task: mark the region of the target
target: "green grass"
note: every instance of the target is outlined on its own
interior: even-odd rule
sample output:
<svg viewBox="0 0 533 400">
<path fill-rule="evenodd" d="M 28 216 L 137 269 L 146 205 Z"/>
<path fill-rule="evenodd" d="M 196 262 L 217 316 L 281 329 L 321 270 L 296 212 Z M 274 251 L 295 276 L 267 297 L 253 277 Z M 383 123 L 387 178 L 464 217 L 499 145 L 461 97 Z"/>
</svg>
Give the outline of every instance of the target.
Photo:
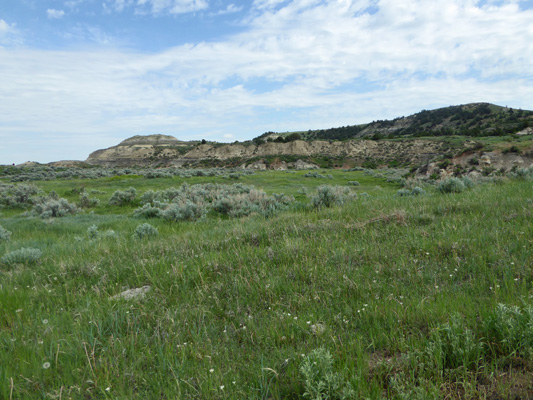
<svg viewBox="0 0 533 400">
<path fill-rule="evenodd" d="M 72 398 L 109 399 L 300 399 L 312 389 L 301 370 L 310 356 L 325 350 L 333 357 L 332 374 L 326 379 L 317 372 L 316 381 L 338 379 L 340 387 L 352 387 L 355 398 L 532 398 L 533 357 L 526 344 L 504 345 L 489 324 L 500 303 L 527 307 L 533 305 L 533 224 L 533 187 L 530 181 L 508 181 L 500 185 L 484 184 L 458 194 L 440 194 L 428 187 L 428 195 L 397 197 L 398 186 L 359 172 L 324 171 L 334 179 L 304 178 L 305 171 L 292 173 L 270 172 L 241 177 L 238 182 L 255 185 L 269 193 L 291 194 L 301 203 L 271 218 L 253 216 L 237 219 L 209 217 L 197 222 L 174 222 L 131 218 L 135 206 L 109 207 L 106 202 L 115 190 L 134 186 L 139 193 L 188 184 L 214 182 L 231 184 L 236 181 L 210 177 L 150 179 L 102 179 L 79 181 L 36 182 L 46 193 L 53 189 L 73 202 L 78 197 L 65 194 L 73 187 L 84 185 L 87 191 L 99 190 L 100 205 L 82 214 L 51 220 L 23 217 L 20 210 L 4 210 L 0 225 L 12 232 L 10 241 L 0 243 L 0 256 L 24 246 L 43 250 L 39 265 L 0 266 L 0 399 Z M 369 193 L 343 206 L 314 210 L 305 205 L 320 184 L 345 185 L 355 180 L 361 183 L 352 190 Z M 111 298 L 124 290 L 150 285 L 151 289 L 143 299 L 126 301 Z M 149 221 L 160 233 L 154 238 L 134 239 L 135 227 Z M 87 229 L 94 224 L 100 233 L 113 229 L 117 236 L 89 239 Z M 477 344 L 469 354 L 465 352 L 468 337 Z M 312 332 L 319 323 L 324 332 Z M 516 338 L 525 328 L 515 328 Z M 339 391 L 329 398 L 341 398 Z"/>
</svg>

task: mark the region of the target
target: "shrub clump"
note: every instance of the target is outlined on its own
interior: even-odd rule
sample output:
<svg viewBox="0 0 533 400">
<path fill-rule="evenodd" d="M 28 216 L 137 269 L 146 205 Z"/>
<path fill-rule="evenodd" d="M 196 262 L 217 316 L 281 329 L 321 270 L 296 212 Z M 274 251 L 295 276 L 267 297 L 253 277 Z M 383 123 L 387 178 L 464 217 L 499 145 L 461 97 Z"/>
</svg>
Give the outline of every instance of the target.
<svg viewBox="0 0 533 400">
<path fill-rule="evenodd" d="M 96 206 L 100 203 L 100 200 L 95 198 L 90 198 L 88 193 L 83 191 L 80 195 L 79 201 L 78 203 L 78 207 L 83 208 L 90 208 Z"/>
<path fill-rule="evenodd" d="M 349 188 L 340 186 L 336 186 L 322 185 L 317 188 L 317 194 L 311 198 L 311 203 L 314 208 L 331 207 L 335 205 L 341 205 L 350 200 L 356 197 L 355 193 L 351 192 Z"/>
<path fill-rule="evenodd" d="M 426 192 L 423 188 L 419 187 L 414 187 L 411 192 L 411 194 L 415 196 L 422 195 L 426 194 Z"/>
<path fill-rule="evenodd" d="M 452 376 L 456 370 L 469 371 L 476 371 L 481 363 L 500 357 L 507 359 L 511 357 L 518 357 L 528 360 L 533 360 L 533 307 L 530 303 L 521 307 L 499 304 L 475 330 L 470 329 L 460 315 L 456 314 L 451 317 L 450 321 L 437 327 L 432 333 L 426 345 L 422 349 L 409 352 L 406 358 L 405 369 L 392 378 L 393 390 L 421 387 L 443 373 Z"/>
<path fill-rule="evenodd" d="M 419 187 L 415 187 L 411 190 L 404 188 L 405 189 L 400 189 L 397 191 L 397 195 L 402 197 L 403 196 L 413 196 L 424 195 L 426 192 L 423 188 Z"/>
<path fill-rule="evenodd" d="M 532 165 L 528 168 L 517 168 L 513 171 L 509 173 L 508 174 L 509 177 L 518 179 L 523 180 L 533 180 L 533 165 Z"/>
<path fill-rule="evenodd" d="M 441 181 L 437 186 L 437 190 L 442 193 L 458 193 L 462 192 L 467 188 L 464 182 L 459 178 L 453 177 Z"/>
<path fill-rule="evenodd" d="M 472 331 L 466 327 L 461 319 L 458 315 L 454 315 L 449 322 L 443 325 L 434 332 L 432 340 L 427 350 L 436 357 L 437 364 L 441 370 L 463 367 L 467 370 L 472 369 L 481 361 L 483 352 L 483 343 L 477 339 Z"/>
<path fill-rule="evenodd" d="M 1 226 L 0 227 L 0 242 L 3 241 L 9 241 L 12 233 Z"/>
<path fill-rule="evenodd" d="M 87 230 L 87 234 L 89 238 L 89 239 L 93 240 L 98 238 L 100 233 L 98 230 L 98 227 L 95 225 L 91 225 Z"/>
<path fill-rule="evenodd" d="M 485 327 L 487 337 L 491 339 L 491 349 L 498 355 L 507 356 L 513 354 L 533 360 L 533 305 L 527 305 L 522 308 L 515 306 L 508 306 L 504 304 L 499 304 L 488 320 Z"/>
<path fill-rule="evenodd" d="M 0 260 L 1 263 L 8 266 L 13 266 L 19 264 L 26 265 L 30 265 L 35 263 L 39 260 L 42 255 L 42 251 L 40 249 L 30 248 L 21 248 L 11 252 L 4 255 Z"/>
<path fill-rule="evenodd" d="M 355 393 L 350 384 L 346 382 L 342 375 L 333 371 L 333 358 L 329 351 L 323 348 L 319 348 L 312 351 L 303 361 L 300 367 L 300 373 L 303 378 L 305 390 L 304 397 L 314 400 L 331 399 L 350 399 L 355 398 Z"/>
<path fill-rule="evenodd" d="M 323 175 L 315 171 L 313 171 L 305 174 L 304 175 L 305 178 L 310 178 L 329 179 L 333 179 L 333 177 L 331 174 L 325 175 Z"/>
<path fill-rule="evenodd" d="M 147 223 L 143 224 L 139 225 L 135 230 L 133 237 L 137 239 L 142 239 L 146 237 L 154 237 L 158 235 L 159 234 L 158 229 Z"/>
<path fill-rule="evenodd" d="M 407 196 L 411 196 L 411 191 L 408 189 L 400 189 L 397 191 L 397 195 L 401 197 Z"/>
<path fill-rule="evenodd" d="M 21 184 L 17 185 L 7 184 L 0 183 L 0 205 L 10 208 L 24 208 L 33 204 L 34 202 L 34 197 L 38 194 L 40 190 L 36 186 L 32 184 Z"/>
<path fill-rule="evenodd" d="M 143 176 L 147 178 L 170 177 L 190 178 L 194 176 L 215 176 L 228 177 L 229 174 L 234 173 L 241 175 L 253 175 L 254 171 L 245 169 L 235 168 L 186 169 L 173 167 L 153 169 L 151 168 L 117 168 L 95 167 L 88 168 L 68 167 L 35 166 L 35 167 L 14 168 L 4 169 L 3 173 L 10 177 L 11 182 L 17 182 L 41 180 L 76 179 L 93 179 L 102 177 L 115 178 L 119 179 L 123 176 Z M 186 153 L 190 148 L 186 147 L 180 147 L 179 150 L 182 154 Z"/>
<path fill-rule="evenodd" d="M 212 212 L 231 217 L 241 217 L 255 213 L 266 216 L 270 216 L 279 210 L 283 209 L 295 199 L 284 195 L 276 194 L 269 196 L 261 190 L 255 189 L 251 186 L 240 184 L 226 185 L 209 183 L 194 185 L 183 184 L 180 188 L 171 188 L 161 191 L 148 191 L 143 194 L 140 199 L 143 206 L 134 211 L 134 216 L 148 218 L 162 218 L 174 221 L 192 221 L 200 219 L 210 212 Z"/>
<path fill-rule="evenodd" d="M 41 217 L 42 218 L 50 218 L 63 217 L 69 215 L 73 215 L 77 213 L 78 209 L 75 205 L 70 203 L 64 198 L 56 199 L 44 199 L 40 202 L 35 205 L 32 212 L 33 214 Z"/>
<path fill-rule="evenodd" d="M 136 197 L 136 189 L 133 187 L 131 187 L 123 191 L 119 190 L 115 191 L 112 196 L 109 200 L 109 204 L 112 205 L 121 206 L 133 203 Z"/>
<path fill-rule="evenodd" d="M 201 204 L 195 203 L 190 200 L 186 199 L 178 203 L 173 203 L 163 211 L 161 213 L 164 219 L 175 221 L 194 221 L 204 217 L 207 211 L 205 207 Z"/>
<path fill-rule="evenodd" d="M 151 203 L 147 203 L 142 206 L 134 211 L 134 217 L 141 218 L 158 218 L 162 216 L 162 209 L 160 209 L 164 207 L 161 202 L 154 202 L 157 204 L 152 205 Z"/>
</svg>

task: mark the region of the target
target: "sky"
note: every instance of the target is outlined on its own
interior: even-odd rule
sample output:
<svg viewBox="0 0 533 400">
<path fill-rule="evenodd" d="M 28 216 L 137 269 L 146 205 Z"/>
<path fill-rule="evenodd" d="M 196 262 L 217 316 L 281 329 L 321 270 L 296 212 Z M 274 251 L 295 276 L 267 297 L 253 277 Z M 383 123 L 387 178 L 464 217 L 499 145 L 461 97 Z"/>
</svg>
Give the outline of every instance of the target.
<svg viewBox="0 0 533 400">
<path fill-rule="evenodd" d="M 226 142 L 249 140 L 267 131 L 287 132 L 344 126 L 409 115 L 422 110 L 475 102 L 487 102 L 515 108 L 533 109 L 533 0 L 233 0 L 0 0 L 0 164 L 86 159 L 94 150 L 110 147 L 133 135 L 168 134 L 182 140 L 208 140 Z"/>
</svg>

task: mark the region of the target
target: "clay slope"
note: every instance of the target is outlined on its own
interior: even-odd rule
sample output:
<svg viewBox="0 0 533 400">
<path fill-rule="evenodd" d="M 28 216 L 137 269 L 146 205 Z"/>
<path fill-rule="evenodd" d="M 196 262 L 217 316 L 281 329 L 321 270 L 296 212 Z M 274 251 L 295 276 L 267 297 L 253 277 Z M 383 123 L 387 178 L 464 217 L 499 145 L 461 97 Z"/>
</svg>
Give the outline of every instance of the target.
<svg viewBox="0 0 533 400">
<path fill-rule="evenodd" d="M 237 143 L 224 145 L 214 144 L 202 144 L 195 142 L 182 142 L 170 136 L 166 136 L 164 141 L 160 140 L 161 135 L 150 135 L 152 136 L 130 138 L 111 148 L 93 152 L 86 161 L 90 164 L 114 167 L 143 166 L 163 166 L 193 164 L 200 162 L 207 163 L 211 161 L 221 163 L 238 160 L 245 165 L 248 161 L 261 159 L 263 157 L 283 156 L 300 157 L 306 159 L 319 156 L 325 156 L 335 158 L 352 159 L 356 162 L 363 162 L 371 159 L 380 162 L 389 162 L 395 160 L 404 163 L 417 163 L 426 162 L 437 155 L 446 151 L 447 147 L 445 143 L 435 141 L 415 140 L 401 142 L 361 140 L 339 142 L 333 141 L 304 141 L 298 140 L 287 143 L 268 142 L 260 145 L 249 144 L 245 145 Z"/>
<path fill-rule="evenodd" d="M 90 164 L 111 167 L 143 166 L 154 165 L 154 166 L 170 164 L 172 160 L 178 159 L 180 155 L 188 151 L 192 146 L 197 144 L 197 142 L 184 142 L 179 140 L 172 136 L 166 135 L 152 135 L 142 136 L 138 135 L 127 139 L 115 146 L 105 149 L 98 150 L 90 154 L 86 162 Z"/>
</svg>

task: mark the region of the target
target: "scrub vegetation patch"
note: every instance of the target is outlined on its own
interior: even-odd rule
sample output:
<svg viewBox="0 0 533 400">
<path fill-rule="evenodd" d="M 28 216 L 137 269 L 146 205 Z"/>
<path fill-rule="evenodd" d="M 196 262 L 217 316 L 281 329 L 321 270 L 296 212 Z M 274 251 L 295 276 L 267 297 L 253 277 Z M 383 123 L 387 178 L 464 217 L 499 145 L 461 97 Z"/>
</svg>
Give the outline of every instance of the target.
<svg viewBox="0 0 533 400">
<path fill-rule="evenodd" d="M 31 183 L 19 182 L 13 169 L 0 183 L 0 399 L 427 399 L 533 399 L 533 301 L 533 168 L 522 168 L 497 177 L 417 179 L 404 170 L 369 170 L 359 167 L 342 170 L 295 171 L 239 172 L 238 182 L 223 171 L 198 173 L 113 174 L 111 169 L 100 176 L 88 177 L 83 170 L 64 179 L 32 179 Z"/>
</svg>

